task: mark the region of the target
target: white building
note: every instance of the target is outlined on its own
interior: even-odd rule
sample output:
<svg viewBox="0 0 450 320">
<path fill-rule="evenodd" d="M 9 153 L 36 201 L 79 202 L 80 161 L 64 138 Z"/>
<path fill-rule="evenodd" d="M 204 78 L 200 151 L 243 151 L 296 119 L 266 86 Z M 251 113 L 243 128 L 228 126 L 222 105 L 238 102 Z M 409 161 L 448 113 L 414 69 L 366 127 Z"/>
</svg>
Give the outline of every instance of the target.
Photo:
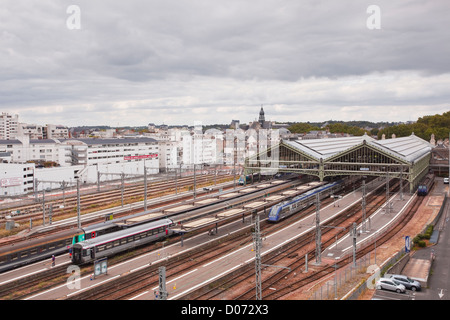
<svg viewBox="0 0 450 320">
<path fill-rule="evenodd" d="M 32 192 L 34 188 L 34 173 L 35 167 L 34 163 L 13 164 L 9 163 L 0 163 L 0 196 L 11 196 L 20 195 L 28 192 Z"/>
<path fill-rule="evenodd" d="M 16 138 L 24 136 L 22 135 L 27 135 L 31 139 L 43 139 L 44 137 L 43 131 L 43 127 L 39 125 L 33 124 L 20 123 L 18 127 L 18 131 L 15 137 Z"/>
<path fill-rule="evenodd" d="M 42 128 L 43 130 L 43 138 L 46 139 L 65 139 L 69 138 L 69 130 L 67 126 L 48 124 Z"/>
<path fill-rule="evenodd" d="M 158 143 L 155 139 L 143 137 L 145 138 L 129 138 L 97 139 L 75 139 L 61 140 L 61 144 L 65 151 L 65 162 L 71 165 L 78 165 L 82 164 L 88 166 L 102 164 L 107 164 L 127 162 L 137 162 L 141 161 L 148 162 L 148 167 L 159 167 L 159 147 Z"/>
<path fill-rule="evenodd" d="M 59 141 L 50 139 L 30 139 L 28 135 L 23 135 L 20 139 L 4 140 L 0 140 L 0 152 L 9 152 L 11 156 L 10 162 L 19 163 L 24 163 L 28 161 L 43 161 L 41 162 L 49 161 L 59 163 L 61 159 L 59 149 Z"/>
<path fill-rule="evenodd" d="M 18 121 L 19 116 L 16 114 L 13 115 L 8 113 L 2 112 L 0 116 L 0 139 L 4 140 L 13 139 L 15 138 L 18 131 L 19 119 Z"/>
</svg>

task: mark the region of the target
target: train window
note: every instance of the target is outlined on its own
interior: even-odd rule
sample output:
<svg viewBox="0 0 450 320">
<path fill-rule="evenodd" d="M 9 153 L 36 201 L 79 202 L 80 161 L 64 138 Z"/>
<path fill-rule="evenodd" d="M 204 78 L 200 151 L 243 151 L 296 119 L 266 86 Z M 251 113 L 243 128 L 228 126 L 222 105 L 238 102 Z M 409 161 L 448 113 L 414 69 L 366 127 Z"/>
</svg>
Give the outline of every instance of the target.
<svg viewBox="0 0 450 320">
<path fill-rule="evenodd" d="M 101 246 L 97 246 L 96 249 L 97 252 L 101 252 L 101 251 L 105 250 L 106 246 L 107 245 L 99 245 Z"/>
<path fill-rule="evenodd" d="M 107 243 L 105 248 L 108 249 L 112 248 L 112 242 L 108 242 L 110 243 Z"/>
<path fill-rule="evenodd" d="M 4 263 L 8 260 L 8 256 L 6 255 L 2 256 L 0 256 L 0 264 Z"/>
<path fill-rule="evenodd" d="M 127 238 L 122 238 L 120 241 L 121 245 L 128 243 L 127 242 Z"/>
<path fill-rule="evenodd" d="M 10 261 L 13 261 L 18 259 L 18 254 L 16 253 L 12 254 L 10 256 Z"/>
<path fill-rule="evenodd" d="M 32 248 L 30 251 L 30 255 L 34 255 L 37 254 L 37 248 Z"/>
<path fill-rule="evenodd" d="M 133 242 L 133 236 L 129 236 L 127 239 L 128 242 Z"/>
<path fill-rule="evenodd" d="M 120 244 L 120 240 L 116 240 L 115 242 L 114 240 L 113 246 L 115 247 L 119 245 Z"/>
</svg>

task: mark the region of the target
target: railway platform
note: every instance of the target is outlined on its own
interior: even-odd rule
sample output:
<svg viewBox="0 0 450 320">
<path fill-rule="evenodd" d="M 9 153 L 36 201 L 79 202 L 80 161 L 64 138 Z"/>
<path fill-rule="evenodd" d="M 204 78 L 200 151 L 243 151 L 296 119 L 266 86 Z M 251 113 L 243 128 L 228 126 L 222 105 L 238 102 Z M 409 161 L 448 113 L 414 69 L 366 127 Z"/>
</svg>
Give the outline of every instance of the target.
<svg viewBox="0 0 450 320">
<path fill-rule="evenodd" d="M 402 215 L 417 195 L 416 193 L 412 194 L 408 192 L 403 192 L 403 194 L 398 192 L 390 195 L 388 203 L 384 202 L 370 217 L 366 218 L 365 226 L 363 223 L 356 226 L 356 233 L 352 232 L 352 230 L 346 230 L 348 234 L 322 251 L 322 261 L 325 263 L 334 263 L 335 260 L 342 258 L 346 256 L 352 255 L 354 246 L 354 239 L 356 239 L 356 250 L 369 242 L 373 241 L 389 229 L 389 226 L 393 224 L 397 219 L 401 219 Z M 374 243 L 374 248 L 376 251 L 376 240 Z M 409 235 L 405 235 L 401 237 L 408 236 Z"/>
</svg>

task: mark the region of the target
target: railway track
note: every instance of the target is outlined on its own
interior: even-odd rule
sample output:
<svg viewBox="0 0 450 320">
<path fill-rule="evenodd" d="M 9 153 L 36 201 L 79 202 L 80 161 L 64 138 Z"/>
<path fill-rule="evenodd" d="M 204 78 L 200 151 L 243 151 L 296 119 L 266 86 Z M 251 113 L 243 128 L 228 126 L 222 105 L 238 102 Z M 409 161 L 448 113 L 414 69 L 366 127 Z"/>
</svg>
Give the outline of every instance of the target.
<svg viewBox="0 0 450 320">
<path fill-rule="evenodd" d="M 42 201 L 38 203 L 30 205 L 9 207 L 0 211 L 0 223 L 5 222 L 10 215 L 16 222 L 26 221 L 30 219 L 42 219 L 42 214 L 43 208 Z M 90 194 L 84 194 L 80 196 L 80 200 L 82 208 L 99 210 L 107 203 L 120 201 L 122 197 L 122 191 L 120 187 L 119 189 L 97 192 Z M 165 181 L 155 182 L 148 185 L 146 193 L 153 197 L 159 196 L 168 192 L 173 191 L 177 188 L 180 189 L 193 186 L 194 177 L 186 177 L 170 182 Z M 72 195 L 63 199 L 51 200 L 52 197 L 47 196 L 46 207 L 52 206 L 53 210 L 53 218 L 57 219 L 58 215 L 70 213 L 76 213 L 77 199 L 77 195 Z M 136 186 L 135 185 L 124 188 L 123 195 L 123 202 L 140 201 L 144 199 L 144 184 Z M 196 178 L 196 184 L 201 185 L 205 183 L 214 181 L 215 175 L 202 175 Z M 20 214 L 12 215 L 12 211 L 20 211 Z M 218 180 L 224 179 L 223 175 Z"/>
<path fill-rule="evenodd" d="M 122 277 L 113 283 L 108 283 L 101 287 L 97 287 L 88 293 L 85 291 L 82 295 L 75 297 L 71 297 L 71 299 L 105 299 L 109 300 L 128 299 L 136 295 L 141 292 L 143 287 L 148 288 L 157 287 L 158 283 L 158 265 L 154 265 L 146 268 L 134 273 L 128 277 Z M 173 277 L 183 274 L 195 267 L 206 263 L 218 257 L 234 251 L 242 245 L 248 245 L 252 241 L 250 236 L 251 226 L 249 226 L 248 230 L 239 235 L 235 235 L 225 244 L 217 245 L 213 245 L 209 248 L 203 248 L 203 250 L 189 254 L 187 261 L 179 258 L 175 261 L 168 261 L 163 264 L 166 266 L 168 276 Z M 264 232 L 269 233 L 279 229 L 293 222 L 289 218 L 277 224 L 264 224 Z M 310 208 L 297 217 L 298 219 L 314 212 L 315 208 Z M 332 200 L 328 198 L 321 204 L 331 203 Z"/>
<path fill-rule="evenodd" d="M 290 288 L 287 290 L 281 286 L 277 292 L 266 292 L 265 298 L 270 300 L 281 299 L 286 295 L 302 287 L 306 284 L 313 282 L 335 271 L 334 264 L 324 266 L 311 275 L 311 281 L 306 282 L 302 282 L 302 280 L 298 280 L 290 283 Z M 424 198 L 422 197 L 416 197 L 414 201 L 404 214 L 402 219 L 398 219 L 396 224 L 391 227 L 388 232 L 387 232 L 379 238 L 377 238 L 377 245 L 381 245 L 385 243 L 398 233 L 401 229 L 407 225 L 414 215 Z M 356 259 L 358 259 L 373 251 L 373 243 L 368 243 L 359 249 L 356 255 Z M 351 263 L 352 263 L 353 257 L 349 256 L 348 257 L 341 259 L 337 262 L 339 266 L 337 269 L 341 268 Z"/>
<path fill-rule="evenodd" d="M 175 277 L 184 273 L 188 270 L 204 264 L 217 258 L 223 255 L 234 251 L 240 247 L 248 244 L 252 240 L 251 231 L 252 226 L 248 226 L 246 229 L 200 248 L 164 262 L 164 265 L 168 271 L 167 276 Z M 113 300 L 128 299 L 140 293 L 143 288 L 151 288 L 158 286 L 159 276 L 158 272 L 159 264 L 155 264 L 132 274 L 127 277 L 123 277 L 118 281 L 114 281 L 114 283 L 108 283 L 104 285 L 70 298 L 72 300 Z M 275 230 L 281 225 L 266 224 L 268 230 Z M 330 203 L 331 199 L 325 199 L 326 203 Z M 283 221 L 283 225 L 287 225 L 289 221 Z M 304 215 L 311 213 L 305 212 Z M 201 231 L 205 233 L 206 229 Z"/>
<path fill-rule="evenodd" d="M 14 283 L 14 286 L 13 286 L 15 290 L 22 290 L 22 288 L 31 287 L 33 286 L 33 282 L 35 281 L 39 282 L 40 281 L 47 281 L 47 277 L 41 279 L 41 275 L 37 275 L 31 279 L 26 279 L 22 281 L 18 281 Z M 147 252 L 152 250 L 156 248 L 153 246 L 149 246 L 148 248 L 140 250 L 137 251 L 135 255 L 134 253 L 133 256 Z M 3 287 L 0 287 L 0 295 L 2 292 Z M 62 274 L 56 276 L 58 276 L 64 277 L 64 276 L 63 272 Z M 192 236 L 198 233 L 198 232 L 196 232 L 192 234 Z M 199 232 L 204 232 L 203 231 L 203 230 L 199 230 Z M 231 184 L 229 188 L 233 188 Z M 172 239 L 168 240 L 166 241 L 172 241 Z M 275 186 L 277 188 L 281 188 L 276 186 Z M 235 219 L 239 219 L 241 218 L 237 218 Z"/>
<path fill-rule="evenodd" d="M 27 241 L 38 238 L 43 238 L 48 235 L 76 226 L 77 222 L 75 221 L 71 224 L 65 224 L 65 226 L 56 226 L 50 230 L 42 231 L 42 230 L 38 233 L 31 233 L 26 236 L 19 238 L 12 237 L 8 239 L 0 239 L 0 246 L 9 245 L 23 241 Z M 193 200 L 193 194 L 188 194 L 174 199 L 169 199 L 156 203 L 147 205 L 147 210 L 152 210 L 170 205 Z M 142 208 L 138 208 L 128 209 L 124 208 L 127 210 L 120 210 L 114 213 L 114 218 L 120 218 L 120 217 L 142 212 Z M 95 218 L 89 218 L 89 221 L 83 221 L 83 226 L 98 222 L 104 222 L 104 215 L 99 215 Z M 230 183 L 220 189 L 227 190 L 233 188 L 232 184 Z M 212 192 L 207 193 L 213 195 L 219 191 L 215 190 Z M 206 191 L 201 191 L 196 194 L 198 195 L 204 193 Z M 262 193 L 263 189 L 260 190 Z"/>
<path fill-rule="evenodd" d="M 283 269 L 275 268 L 271 268 L 273 273 L 268 277 L 266 276 L 262 283 L 262 297 L 267 298 L 274 295 L 273 287 L 282 288 L 290 293 L 296 286 L 292 284 L 297 282 L 297 286 L 302 286 L 311 282 L 315 281 L 322 276 L 320 273 L 303 274 L 302 269 L 305 265 L 305 256 L 307 253 L 309 259 L 315 259 L 315 248 L 310 247 L 315 231 L 311 231 L 294 241 L 287 244 L 282 248 L 267 255 L 264 255 L 264 265 L 283 266 Z M 254 282 L 255 276 L 254 265 L 249 263 L 240 274 L 217 281 L 216 285 L 210 284 L 207 289 L 203 288 L 183 298 L 200 300 L 224 299 L 249 300 L 255 298 L 255 286 Z M 328 222 L 331 225 L 349 230 L 354 222 L 359 223 L 361 218 L 359 205 L 354 205 L 337 217 Z M 327 228 L 321 227 L 323 247 L 330 245 L 336 240 L 336 236 L 340 236 L 344 235 L 343 229 L 333 228 Z M 367 201 L 371 203 L 372 208 L 365 213 L 369 216 L 376 211 L 376 207 L 384 202 L 383 192 L 380 187 L 376 193 L 368 197 Z M 242 284 L 248 283 L 248 287 L 244 290 Z M 329 271 L 328 268 L 321 273 L 325 273 Z"/>
<path fill-rule="evenodd" d="M 226 245 L 222 243 L 220 246 L 221 250 L 218 250 L 218 244 L 212 244 L 209 253 L 203 250 L 199 251 L 198 255 L 192 255 L 192 252 L 187 253 L 187 255 L 178 257 L 178 264 L 174 264 L 173 271 L 168 272 L 168 275 L 179 274 L 186 272 L 186 258 L 189 263 L 205 263 L 205 259 L 212 260 L 220 254 L 224 254 L 224 252 L 230 252 L 236 249 L 236 243 L 239 243 L 238 247 L 244 243 L 252 242 L 251 241 L 250 231 L 245 231 L 243 236 L 244 238 L 236 238 L 236 234 L 231 237 L 233 238 L 228 239 L 230 243 Z M 151 266 L 140 271 L 141 272 L 146 273 L 147 280 L 143 280 L 143 278 L 134 285 L 141 290 L 144 283 L 151 287 L 156 283 L 156 287 L 158 278 L 157 273 L 157 265 Z M 114 291 L 113 287 L 115 286 L 120 289 L 116 291 L 125 292 L 124 286 L 119 283 L 110 288 L 106 289 L 111 294 L 96 297 L 92 295 L 91 299 L 125 299 L 136 293 L 132 288 L 126 291 L 128 291 L 127 295 L 118 296 L 114 296 Z M 284 223 L 290 223 L 287 219 L 285 222 L 276 224 L 276 225 L 269 224 L 270 227 L 278 229 L 283 226 Z M 87 293 L 81 297 L 71 297 L 71 299 L 88 299 Z M 82 271 L 82 274 L 91 273 L 92 271 L 92 266 L 90 271 L 88 267 L 86 271 Z M 150 251 L 155 249 L 154 245 L 145 249 L 145 251 Z M 126 280 L 124 280 L 127 285 L 131 284 L 130 277 Z M 94 291 L 98 292 L 102 291 L 100 287 L 96 287 Z M 136 273 L 133 273 L 132 277 L 136 277 Z M 333 200 L 327 199 L 325 201 L 329 202 Z M 199 230 L 200 233 L 207 230 Z M 265 232 L 270 232 L 267 228 Z M 24 283 L 23 287 L 28 287 Z M 124 279 L 126 277 L 119 277 Z M 313 211 L 315 209 L 309 209 Z M 150 268 L 152 270 L 146 270 Z M 246 240 L 243 239 L 247 237 Z"/>
</svg>

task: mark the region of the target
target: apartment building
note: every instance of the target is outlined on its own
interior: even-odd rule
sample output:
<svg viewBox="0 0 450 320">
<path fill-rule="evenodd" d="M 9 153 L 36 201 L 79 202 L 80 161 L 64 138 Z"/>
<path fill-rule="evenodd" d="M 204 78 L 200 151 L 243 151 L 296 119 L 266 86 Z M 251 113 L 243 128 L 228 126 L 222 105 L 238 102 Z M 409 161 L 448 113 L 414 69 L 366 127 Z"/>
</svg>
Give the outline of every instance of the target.
<svg viewBox="0 0 450 320">
<path fill-rule="evenodd" d="M 139 138 L 123 138 L 101 139 L 73 139 L 61 140 L 61 146 L 64 150 L 65 158 L 64 165 L 78 165 L 82 164 L 88 166 L 101 164 L 129 162 L 138 162 L 143 161 L 149 164 L 147 166 L 159 167 L 159 145 L 157 140 L 150 138 L 143 137 Z"/>
<path fill-rule="evenodd" d="M 43 132 L 43 139 L 65 139 L 69 138 L 69 130 L 67 126 L 48 124 L 42 128 Z"/>
<path fill-rule="evenodd" d="M 16 114 L 11 114 L 3 112 L 2 112 L 0 116 L 0 139 L 3 140 L 13 139 L 15 138 L 18 131 L 19 120 L 19 116 Z"/>
</svg>

